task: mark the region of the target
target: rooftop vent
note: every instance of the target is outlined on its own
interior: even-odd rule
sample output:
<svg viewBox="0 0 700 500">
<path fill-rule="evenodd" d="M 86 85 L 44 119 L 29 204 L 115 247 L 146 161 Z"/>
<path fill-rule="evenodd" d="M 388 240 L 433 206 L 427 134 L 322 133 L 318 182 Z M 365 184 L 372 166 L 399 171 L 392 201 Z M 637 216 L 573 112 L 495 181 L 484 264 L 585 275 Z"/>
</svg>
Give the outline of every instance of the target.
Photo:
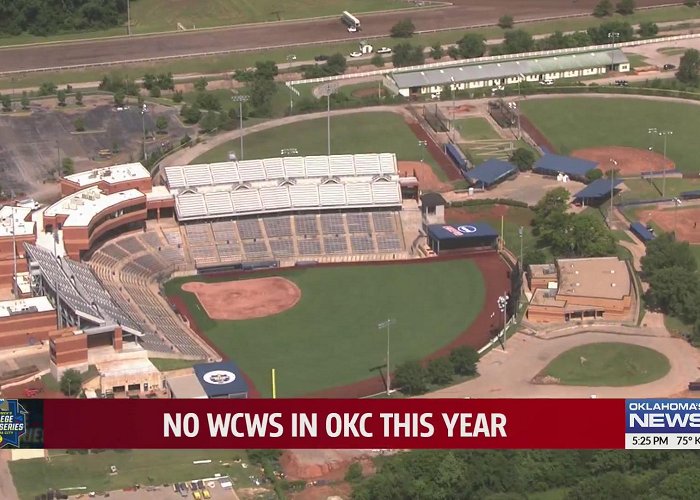
<svg viewBox="0 0 700 500">
<path fill-rule="evenodd" d="M 611 270 L 610 272 L 611 274 L 615 274 L 615 270 Z"/>
<path fill-rule="evenodd" d="M 576 269 L 575 274 L 578 275 L 579 273 L 578 269 L 577 271 Z"/>
<path fill-rule="evenodd" d="M 611 283 L 611 287 L 616 287 L 616 284 L 615 283 Z"/>
<path fill-rule="evenodd" d="M 580 283 L 577 282 L 576 285 L 578 288 L 580 285 Z"/>
</svg>

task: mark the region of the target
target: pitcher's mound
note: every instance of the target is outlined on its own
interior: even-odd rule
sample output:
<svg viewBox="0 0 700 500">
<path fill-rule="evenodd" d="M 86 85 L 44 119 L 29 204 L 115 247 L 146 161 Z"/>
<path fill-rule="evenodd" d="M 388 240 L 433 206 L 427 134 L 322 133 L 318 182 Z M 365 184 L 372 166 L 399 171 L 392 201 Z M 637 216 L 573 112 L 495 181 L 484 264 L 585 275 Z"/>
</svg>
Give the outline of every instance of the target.
<svg viewBox="0 0 700 500">
<path fill-rule="evenodd" d="M 674 163 L 668 159 L 664 159 L 663 155 L 653 151 L 628 147 L 616 146 L 603 147 L 580 149 L 572 152 L 571 156 L 596 162 L 598 163 L 598 169 L 604 172 L 608 171 L 612 169 L 618 170 L 621 175 L 639 175 L 646 172 L 655 172 L 674 169 Z M 616 165 L 610 160 L 615 160 L 618 164 Z"/>
<path fill-rule="evenodd" d="M 283 312 L 293 307 L 299 300 L 301 296 L 301 291 L 295 284 L 285 278 L 277 277 L 262 278 L 216 283 L 190 282 L 182 286 L 183 291 L 194 293 L 209 317 L 216 320 L 241 320 L 265 317 Z"/>
</svg>

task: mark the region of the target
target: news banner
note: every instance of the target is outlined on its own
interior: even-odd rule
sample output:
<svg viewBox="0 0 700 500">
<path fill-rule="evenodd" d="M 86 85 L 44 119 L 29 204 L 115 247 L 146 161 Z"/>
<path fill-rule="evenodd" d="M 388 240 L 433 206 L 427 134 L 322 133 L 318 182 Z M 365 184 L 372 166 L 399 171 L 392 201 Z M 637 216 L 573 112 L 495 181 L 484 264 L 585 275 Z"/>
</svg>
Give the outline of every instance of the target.
<svg viewBox="0 0 700 500">
<path fill-rule="evenodd" d="M 0 399 L 0 448 L 101 449 L 434 449 L 700 449 L 700 399 L 465 399 L 341 400 L 319 399 L 214 399 L 204 400 L 62 399 L 48 400 L 26 399 Z"/>
</svg>

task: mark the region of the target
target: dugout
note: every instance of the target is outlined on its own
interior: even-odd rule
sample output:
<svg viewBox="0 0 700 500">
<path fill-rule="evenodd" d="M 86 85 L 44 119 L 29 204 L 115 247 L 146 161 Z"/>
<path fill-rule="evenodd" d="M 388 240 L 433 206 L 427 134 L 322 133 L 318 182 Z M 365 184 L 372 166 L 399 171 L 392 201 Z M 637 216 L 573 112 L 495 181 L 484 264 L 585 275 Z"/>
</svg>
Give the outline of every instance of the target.
<svg viewBox="0 0 700 500">
<path fill-rule="evenodd" d="M 231 361 L 220 361 L 222 362 L 207 363 L 196 365 L 193 368 L 196 376 L 204 391 L 209 399 L 244 399 L 248 397 L 248 386 L 241 372 L 235 363 Z"/>
<path fill-rule="evenodd" d="M 594 181 L 574 195 L 574 203 L 580 203 L 585 206 L 588 205 L 598 206 L 604 201 L 610 199 L 611 195 L 618 191 L 617 187 L 622 184 L 622 180 L 618 179 L 606 179 L 602 178 Z"/>
<path fill-rule="evenodd" d="M 533 172 L 543 175 L 551 176 L 555 177 L 561 174 L 568 176 L 570 179 L 582 182 L 587 182 L 587 173 L 596 168 L 598 164 L 595 162 L 578 158 L 552 154 L 546 154 L 537 160 L 533 166 Z"/>
<path fill-rule="evenodd" d="M 630 231 L 638 237 L 645 245 L 649 242 L 655 238 L 655 236 L 650 230 L 650 229 L 637 220 L 630 225 Z"/>
<path fill-rule="evenodd" d="M 426 231 L 430 248 L 438 255 L 447 253 L 472 251 L 489 249 L 496 250 L 498 241 L 498 232 L 488 224 L 481 222 L 476 222 L 461 225 L 433 224 L 427 226 Z"/>
<path fill-rule="evenodd" d="M 466 180 L 472 185 L 481 189 L 489 189 L 504 181 L 509 178 L 515 177 L 518 172 L 518 168 L 514 165 L 506 161 L 495 159 L 491 159 L 466 172 L 463 172 Z"/>
</svg>

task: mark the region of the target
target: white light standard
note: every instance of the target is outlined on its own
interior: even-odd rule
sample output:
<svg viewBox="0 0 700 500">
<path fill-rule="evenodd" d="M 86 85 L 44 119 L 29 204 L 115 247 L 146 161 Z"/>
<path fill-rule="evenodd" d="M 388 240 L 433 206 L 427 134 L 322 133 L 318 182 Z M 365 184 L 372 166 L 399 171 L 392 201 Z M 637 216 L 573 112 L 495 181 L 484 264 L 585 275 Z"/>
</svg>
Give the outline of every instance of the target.
<svg viewBox="0 0 700 500">
<path fill-rule="evenodd" d="M 297 148 L 284 148 L 286 149 L 281 149 L 280 152 L 281 156 L 286 156 L 297 155 L 299 154 Z"/>
<path fill-rule="evenodd" d="M 17 276 L 17 258 L 16 235 L 16 227 L 15 223 L 16 215 L 16 207 L 12 206 L 11 223 L 12 238 L 13 258 L 13 274 L 12 281 L 13 295 L 16 300 L 18 298 L 16 282 Z M 2 222 L 6 222 L 6 217 Z"/>
<path fill-rule="evenodd" d="M 673 200 L 675 205 L 674 214 L 674 238 L 676 233 L 677 225 L 677 215 L 678 207 L 683 204 L 679 198 L 674 198 Z"/>
<path fill-rule="evenodd" d="M 521 271 L 522 273 L 523 263 L 523 243 L 524 227 L 520 225 L 518 232 L 520 240 L 520 263 Z"/>
<path fill-rule="evenodd" d="M 620 37 L 620 33 L 618 32 L 609 32 L 607 36 L 608 36 L 608 38 L 612 39 L 612 44 L 614 45 L 617 38 L 618 41 Z"/>
<path fill-rule="evenodd" d="M 611 181 L 610 190 L 610 211 L 608 220 L 609 224 L 612 224 L 613 212 L 614 209 L 613 205 L 614 191 L 614 185 L 615 167 L 618 165 L 617 161 L 611 158 L 610 161 L 614 166 L 610 172 Z"/>
<path fill-rule="evenodd" d="M 657 135 L 663 137 L 663 152 L 664 162 L 663 167 L 662 190 L 662 198 L 665 198 L 666 178 L 667 149 L 667 138 L 669 135 L 673 135 L 673 132 L 669 130 L 661 130 L 661 131 L 656 128 L 651 128 L 647 131 L 651 134 Z"/>
<path fill-rule="evenodd" d="M 379 330 L 386 329 L 387 333 L 387 353 L 386 357 L 387 361 L 386 370 L 386 393 L 388 397 L 391 392 L 391 385 L 390 362 L 390 327 L 396 323 L 396 319 L 388 319 L 382 322 L 377 325 Z"/>
<path fill-rule="evenodd" d="M 142 128 L 143 138 L 142 142 L 143 150 L 143 156 L 145 162 L 147 159 L 146 148 L 145 143 L 146 139 L 145 120 L 145 115 L 147 111 L 147 107 L 146 104 L 143 104 L 141 109 L 142 123 Z"/>
<path fill-rule="evenodd" d="M 240 154 L 238 158 L 239 160 L 243 160 L 244 156 L 243 155 L 243 137 L 244 135 L 243 124 L 242 103 L 249 101 L 249 96 L 245 95 L 236 95 L 232 97 L 233 102 L 239 102 L 239 122 L 240 144 Z"/>
<path fill-rule="evenodd" d="M 425 162 L 424 161 L 424 155 L 425 149 L 427 146 L 427 141 L 423 140 L 419 140 L 418 143 L 419 148 L 420 146 L 421 152 L 421 163 Z"/>
<path fill-rule="evenodd" d="M 334 84 L 329 83 L 324 86 L 324 92 L 327 98 L 327 153 L 329 157 L 331 154 L 331 147 L 330 124 L 330 96 L 336 92 L 337 88 L 338 87 Z"/>
<path fill-rule="evenodd" d="M 516 102 L 508 102 L 508 107 L 515 112 L 517 120 L 518 132 L 518 133 L 517 137 L 519 141 L 522 138 L 521 127 L 520 115 L 519 108 Z"/>
<path fill-rule="evenodd" d="M 499 311 L 503 313 L 503 339 L 502 343 L 504 352 L 505 352 L 505 345 L 507 338 L 507 304 L 509 297 L 508 293 L 504 293 L 504 295 L 499 296 L 497 300 L 497 304 L 499 309 Z"/>
</svg>

